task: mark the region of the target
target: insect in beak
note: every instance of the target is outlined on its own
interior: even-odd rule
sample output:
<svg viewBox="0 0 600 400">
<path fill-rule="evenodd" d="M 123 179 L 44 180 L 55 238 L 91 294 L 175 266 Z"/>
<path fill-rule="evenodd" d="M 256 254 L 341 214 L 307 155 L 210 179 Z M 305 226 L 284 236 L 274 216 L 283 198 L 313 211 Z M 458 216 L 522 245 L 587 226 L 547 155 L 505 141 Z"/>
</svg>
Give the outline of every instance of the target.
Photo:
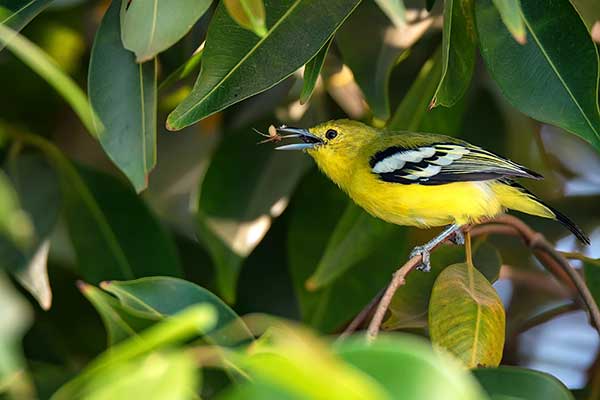
<svg viewBox="0 0 600 400">
<path fill-rule="evenodd" d="M 276 147 L 276 150 L 299 150 L 312 149 L 324 142 L 318 137 L 310 133 L 307 129 L 290 127 L 283 125 L 277 129 L 277 133 L 286 133 L 285 137 L 288 138 L 296 137 L 301 139 L 305 143 L 300 143 L 292 144 Z"/>
</svg>

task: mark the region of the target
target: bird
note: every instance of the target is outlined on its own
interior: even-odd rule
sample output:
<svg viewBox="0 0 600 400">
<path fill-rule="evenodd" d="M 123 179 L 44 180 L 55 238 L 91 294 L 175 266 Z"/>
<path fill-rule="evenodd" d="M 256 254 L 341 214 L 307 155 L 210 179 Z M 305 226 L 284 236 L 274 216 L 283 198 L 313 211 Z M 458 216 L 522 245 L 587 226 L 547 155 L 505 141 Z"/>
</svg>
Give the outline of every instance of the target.
<svg viewBox="0 0 600 400">
<path fill-rule="evenodd" d="M 462 226 L 479 223 L 499 215 L 510 209 L 537 216 L 557 220 L 565 226 L 584 244 L 590 244 L 588 236 L 569 218 L 544 202 L 517 182 L 516 178 L 543 179 L 540 174 L 487 150 L 456 138 L 437 134 L 406 132 L 375 128 L 357 121 L 342 119 L 329 121 L 307 129 L 283 125 L 276 129 L 278 142 L 284 139 L 298 138 L 300 142 L 276 147 L 277 150 L 302 150 L 312 157 L 321 171 L 346 193 L 357 204 L 373 216 L 392 224 L 425 228 L 445 226 L 444 230 L 430 241 L 413 249 L 410 256 L 421 255 L 422 261 L 418 268 L 425 271 L 430 270 L 430 251 L 448 238 L 458 244 L 463 244 Z"/>
</svg>

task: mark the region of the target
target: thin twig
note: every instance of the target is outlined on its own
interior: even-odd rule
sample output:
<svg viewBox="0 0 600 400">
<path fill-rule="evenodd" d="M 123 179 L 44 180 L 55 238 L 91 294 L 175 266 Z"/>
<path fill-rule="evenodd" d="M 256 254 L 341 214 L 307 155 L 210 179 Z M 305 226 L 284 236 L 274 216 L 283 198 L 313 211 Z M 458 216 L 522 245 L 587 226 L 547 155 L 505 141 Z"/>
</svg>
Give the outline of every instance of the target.
<svg viewBox="0 0 600 400">
<path fill-rule="evenodd" d="M 362 325 L 372 312 L 378 304 L 383 296 L 385 292 L 385 288 L 382 288 L 378 293 L 360 312 L 348 325 L 337 339 L 341 341 L 345 339 L 354 332 Z"/>
<path fill-rule="evenodd" d="M 507 215 L 502 215 L 481 226 L 473 227 L 470 233 L 474 236 L 490 234 L 499 234 L 515 236 L 520 236 L 531 249 L 538 260 L 556 277 L 571 289 L 575 289 L 581 298 L 588 311 L 592 324 L 600 334 L 600 311 L 582 277 L 573 269 L 565 258 L 558 252 L 552 246 L 541 233 L 535 231 L 518 218 Z M 367 340 L 373 341 L 377 336 L 384 317 L 395 293 L 399 287 L 405 284 L 406 277 L 421 262 L 421 256 L 417 255 L 406 262 L 394 275 L 379 303 L 367 330 Z M 351 323 L 352 329 L 349 325 L 344 334 L 349 335 L 359 324 Z"/>
</svg>

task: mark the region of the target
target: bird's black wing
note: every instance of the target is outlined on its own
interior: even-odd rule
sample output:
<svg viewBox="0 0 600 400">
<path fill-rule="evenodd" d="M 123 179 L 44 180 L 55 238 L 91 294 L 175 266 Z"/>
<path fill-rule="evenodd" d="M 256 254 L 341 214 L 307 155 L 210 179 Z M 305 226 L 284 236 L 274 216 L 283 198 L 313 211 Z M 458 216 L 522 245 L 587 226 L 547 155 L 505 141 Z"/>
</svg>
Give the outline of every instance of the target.
<svg viewBox="0 0 600 400">
<path fill-rule="evenodd" d="M 370 160 L 371 170 L 383 180 L 389 182 L 408 184 L 435 185 L 464 181 L 480 181 L 511 177 L 520 177 L 540 179 L 540 175 L 524 167 L 481 148 L 463 143 L 449 143 L 432 143 L 415 147 L 391 146 L 375 153 Z"/>
</svg>

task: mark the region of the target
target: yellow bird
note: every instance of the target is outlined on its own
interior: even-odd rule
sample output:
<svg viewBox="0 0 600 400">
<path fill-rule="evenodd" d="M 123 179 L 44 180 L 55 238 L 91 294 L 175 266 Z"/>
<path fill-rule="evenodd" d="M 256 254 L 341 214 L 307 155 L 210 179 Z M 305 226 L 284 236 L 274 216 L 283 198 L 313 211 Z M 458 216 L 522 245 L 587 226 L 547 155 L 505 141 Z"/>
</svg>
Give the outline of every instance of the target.
<svg viewBox="0 0 600 400">
<path fill-rule="evenodd" d="M 449 225 L 443 232 L 425 245 L 416 247 L 410 255 L 422 254 L 424 260 L 419 269 L 430 270 L 429 253 L 434 246 L 448 238 L 453 238 L 456 243 L 463 243 L 461 226 L 480 222 L 511 209 L 538 216 L 561 221 L 582 243 L 589 244 L 589 237 L 568 218 L 543 202 L 511 179 L 516 178 L 542 179 L 541 175 L 491 152 L 458 139 L 441 135 L 379 130 L 356 121 L 346 120 L 327 121 L 310 129 L 295 128 L 282 126 L 276 132 L 287 134 L 277 139 L 297 137 L 304 142 L 276 147 L 280 150 L 305 150 L 315 161 L 321 170 L 359 205 L 372 215 L 390 223 L 424 228 Z"/>
</svg>

